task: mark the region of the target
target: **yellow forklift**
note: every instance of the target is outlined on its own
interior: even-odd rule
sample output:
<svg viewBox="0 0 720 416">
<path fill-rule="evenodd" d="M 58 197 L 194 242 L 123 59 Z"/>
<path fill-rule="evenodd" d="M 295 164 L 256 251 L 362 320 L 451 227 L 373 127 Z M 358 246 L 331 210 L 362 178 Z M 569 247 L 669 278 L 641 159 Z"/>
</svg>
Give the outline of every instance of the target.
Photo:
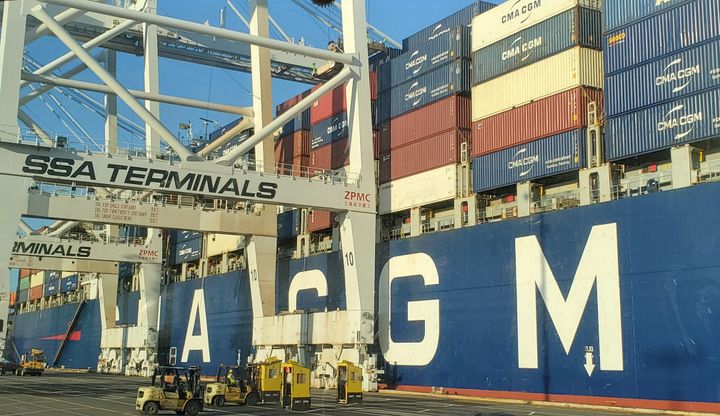
<svg viewBox="0 0 720 416">
<path fill-rule="evenodd" d="M 18 376 L 23 376 L 27 375 L 34 376 L 42 376 L 43 372 L 46 367 L 46 358 L 43 350 L 34 348 L 32 348 L 23 355 L 18 366 L 15 370 L 15 374 Z"/>
<path fill-rule="evenodd" d="M 310 409 L 311 405 L 310 382 L 310 369 L 301 365 L 301 364 L 293 361 L 289 361 L 282 364 L 282 407 L 295 411 L 305 411 Z"/>
<path fill-rule="evenodd" d="M 342 404 L 361 403 L 362 401 L 362 369 L 350 362 L 346 361 L 343 361 L 338 364 L 337 373 L 338 371 L 337 388 L 338 393 L 337 398 L 338 403 Z"/>
<path fill-rule="evenodd" d="M 275 403 L 279 402 L 281 386 L 281 380 L 280 373 L 281 361 L 274 358 L 270 358 L 263 362 L 250 364 L 245 367 L 243 372 L 239 366 L 229 366 L 221 365 L 218 370 L 215 383 L 207 384 L 204 399 L 205 404 L 220 407 L 227 402 L 251 406 L 261 403 Z"/>
<path fill-rule="evenodd" d="M 174 411 L 178 414 L 186 414 L 190 416 L 194 416 L 203 410 L 202 387 L 200 383 L 200 367 L 185 368 L 181 367 L 160 367 L 156 368 L 151 378 L 151 386 L 139 387 L 136 402 L 136 410 L 149 415 L 155 415 L 161 410 L 167 410 Z"/>
</svg>

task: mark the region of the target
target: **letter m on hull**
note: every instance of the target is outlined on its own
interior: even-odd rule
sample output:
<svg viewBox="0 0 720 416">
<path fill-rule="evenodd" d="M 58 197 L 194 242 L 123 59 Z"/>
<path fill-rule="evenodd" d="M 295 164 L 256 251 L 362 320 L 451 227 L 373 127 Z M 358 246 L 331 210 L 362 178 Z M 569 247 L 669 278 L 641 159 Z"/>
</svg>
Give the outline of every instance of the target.
<svg viewBox="0 0 720 416">
<path fill-rule="evenodd" d="M 536 237 L 530 236 L 516 239 L 517 328 L 518 334 L 518 352 L 519 368 L 538 368 L 537 292 L 541 295 L 553 324 L 556 329 L 566 354 L 569 353 L 583 314 L 592 291 L 593 285 L 597 284 L 597 292 L 600 369 L 608 371 L 623 371 L 623 356 L 618 253 L 617 244 L 617 224 L 593 226 L 584 249 L 567 298 L 563 296 L 552 270 Z"/>
</svg>

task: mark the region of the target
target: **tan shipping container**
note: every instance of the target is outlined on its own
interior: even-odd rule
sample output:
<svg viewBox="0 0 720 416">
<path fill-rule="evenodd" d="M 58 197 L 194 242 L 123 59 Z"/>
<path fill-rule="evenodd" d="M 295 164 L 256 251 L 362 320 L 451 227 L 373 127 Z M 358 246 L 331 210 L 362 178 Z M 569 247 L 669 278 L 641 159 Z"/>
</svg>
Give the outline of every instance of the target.
<svg viewBox="0 0 720 416">
<path fill-rule="evenodd" d="M 456 194 L 457 172 L 457 165 L 453 164 L 428 171 L 380 185 L 378 198 L 379 202 L 378 212 L 380 215 L 406 210 L 410 208 L 430 204 L 455 198 Z"/>
<path fill-rule="evenodd" d="M 33 287 L 42 286 L 44 282 L 44 278 L 45 272 L 43 271 L 35 271 L 30 277 L 30 285 L 31 289 Z"/>
<path fill-rule="evenodd" d="M 472 119 L 476 121 L 567 90 L 581 86 L 585 86 L 602 89 L 604 80 L 602 52 L 585 48 L 576 47 L 529 66 L 520 69 L 476 86 L 472 90 Z"/>
</svg>

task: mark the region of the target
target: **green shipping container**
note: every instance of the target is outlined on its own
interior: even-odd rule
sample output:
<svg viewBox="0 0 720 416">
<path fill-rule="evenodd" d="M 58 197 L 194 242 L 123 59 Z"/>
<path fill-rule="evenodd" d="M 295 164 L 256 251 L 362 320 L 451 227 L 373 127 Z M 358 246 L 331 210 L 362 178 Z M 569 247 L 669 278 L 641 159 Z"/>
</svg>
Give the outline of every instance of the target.
<svg viewBox="0 0 720 416">
<path fill-rule="evenodd" d="M 29 288 L 30 280 L 29 276 L 20 279 L 19 282 L 18 290 L 24 290 Z"/>
</svg>

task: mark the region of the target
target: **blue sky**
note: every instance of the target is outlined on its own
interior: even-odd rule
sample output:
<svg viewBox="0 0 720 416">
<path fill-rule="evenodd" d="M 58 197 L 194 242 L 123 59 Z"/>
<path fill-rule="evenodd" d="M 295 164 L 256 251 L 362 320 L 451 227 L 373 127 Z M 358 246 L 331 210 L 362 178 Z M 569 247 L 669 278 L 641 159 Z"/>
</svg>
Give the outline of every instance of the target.
<svg viewBox="0 0 720 416">
<path fill-rule="evenodd" d="M 236 105 L 250 105 L 250 80 L 247 74 L 228 70 L 216 69 L 161 58 L 160 69 L 161 93 Z M 398 41 L 458 10 L 472 3 L 472 0 L 366 0 L 368 21 Z M 289 0 L 270 0 L 270 13 L 291 37 L 298 39 L 303 38 L 306 44 L 324 48 L 328 41 L 336 38 L 334 32 L 318 23 Z M 202 23 L 206 21 L 215 26 L 219 25 L 220 9 L 225 6 L 225 0 L 205 0 L 201 1 L 177 0 L 159 0 L 159 13 Z M 218 121 L 220 125 L 232 121 L 233 116 L 220 113 L 161 105 L 161 119 L 172 133 L 177 133 L 180 122 L 192 121 L 196 135 L 204 133 L 200 117 Z M 128 88 L 143 89 L 142 58 L 133 55 L 119 54 L 118 59 L 119 78 Z M 32 116 L 37 119 L 52 133 L 71 137 L 68 130 L 48 109 L 40 100 L 35 100 L 27 109 Z M 57 96 L 74 116 L 82 120 L 83 125 L 91 135 L 98 138 L 102 137 L 102 119 L 62 96 Z M 43 63 L 64 53 L 67 49 L 54 38 L 43 38 L 32 44 L 28 51 L 31 56 Z M 277 80 L 272 84 L 275 104 L 308 88 L 307 85 Z M 228 8 L 226 28 L 247 31 L 241 21 Z M 140 119 L 121 103 L 121 113 L 140 125 Z M 88 70 L 75 78 L 95 82 L 100 81 Z M 247 0 L 232 0 L 235 5 L 247 15 Z M 101 102 L 102 95 L 90 94 Z M 128 137 L 124 132 L 121 136 Z"/>
</svg>

